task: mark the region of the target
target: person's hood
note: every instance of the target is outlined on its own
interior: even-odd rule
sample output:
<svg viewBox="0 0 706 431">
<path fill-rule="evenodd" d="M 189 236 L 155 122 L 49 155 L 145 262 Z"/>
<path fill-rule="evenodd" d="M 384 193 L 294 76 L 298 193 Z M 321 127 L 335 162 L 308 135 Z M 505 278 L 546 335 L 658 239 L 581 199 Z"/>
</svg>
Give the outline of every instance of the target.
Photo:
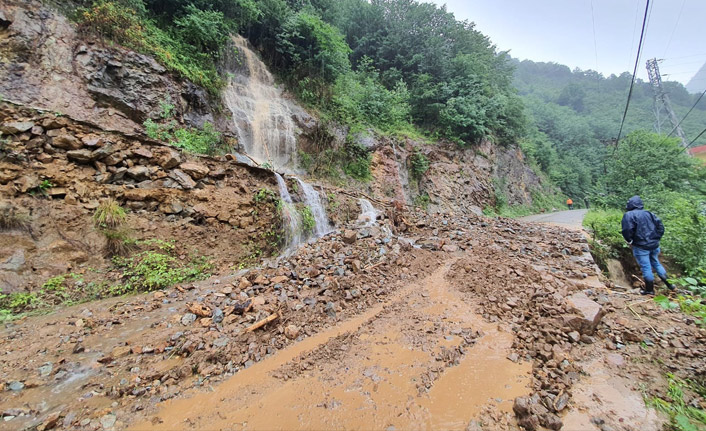
<svg viewBox="0 0 706 431">
<path fill-rule="evenodd" d="M 642 200 L 638 195 L 631 197 L 628 201 L 626 206 L 626 210 L 629 211 L 636 209 L 642 210 L 644 207 L 644 205 Z"/>
</svg>

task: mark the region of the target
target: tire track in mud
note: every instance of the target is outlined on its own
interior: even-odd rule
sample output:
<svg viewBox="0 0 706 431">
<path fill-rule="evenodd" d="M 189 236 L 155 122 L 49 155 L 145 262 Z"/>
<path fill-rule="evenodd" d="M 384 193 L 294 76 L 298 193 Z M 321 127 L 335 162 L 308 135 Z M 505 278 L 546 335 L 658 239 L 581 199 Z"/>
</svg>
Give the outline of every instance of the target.
<svg viewBox="0 0 706 431">
<path fill-rule="evenodd" d="M 515 422 L 510 413 L 514 397 L 527 394 L 531 375 L 531 363 L 514 363 L 506 359 L 513 342 L 513 335 L 487 322 L 473 312 L 474 304 L 464 302 L 445 277 L 453 261 L 448 261 L 425 279 L 399 290 L 386 302 L 329 330 L 307 339 L 237 374 L 210 393 L 196 393 L 190 398 L 168 401 L 149 423 L 136 424 L 133 429 L 175 429 L 180 428 L 249 430 L 268 429 L 358 429 L 366 428 L 429 429 L 465 429 L 473 418 L 487 417 L 501 429 Z"/>
</svg>

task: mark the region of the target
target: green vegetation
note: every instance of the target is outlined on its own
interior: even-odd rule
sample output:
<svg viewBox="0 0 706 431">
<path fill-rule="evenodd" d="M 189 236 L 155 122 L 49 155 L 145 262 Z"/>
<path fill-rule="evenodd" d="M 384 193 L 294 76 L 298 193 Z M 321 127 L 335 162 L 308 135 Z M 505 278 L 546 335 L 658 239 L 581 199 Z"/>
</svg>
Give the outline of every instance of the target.
<svg viewBox="0 0 706 431">
<path fill-rule="evenodd" d="M 184 5 L 175 11 L 180 15 L 173 20 L 166 14 L 156 14 L 152 11 L 158 2 L 135 0 L 97 0 L 82 11 L 77 18 L 81 32 L 95 34 L 127 47 L 155 56 L 169 70 L 184 77 L 216 94 L 223 84 L 215 68 L 216 55 L 208 49 L 218 48 L 215 44 L 221 43 L 226 33 L 225 18 L 217 14 Z M 220 38 L 214 36 L 220 31 Z"/>
<path fill-rule="evenodd" d="M 655 397 L 645 400 L 647 404 L 664 413 L 669 416 L 671 429 L 678 431 L 696 431 L 703 430 L 706 426 L 706 411 L 702 408 L 700 408 L 687 404 L 684 398 L 687 391 L 697 394 L 702 397 L 706 397 L 706 387 L 693 381 L 683 380 L 670 373 L 667 376 L 668 386 L 666 399 Z"/>
<path fill-rule="evenodd" d="M 487 207 L 483 209 L 483 213 L 487 216 L 494 217 L 500 216 L 501 217 L 515 218 L 554 210 L 563 206 L 562 198 L 551 194 L 540 191 L 533 192 L 531 196 L 532 200 L 532 205 L 509 205 L 507 196 L 503 192 L 503 186 L 501 181 L 495 181 L 495 189 L 496 207 Z"/>
<path fill-rule="evenodd" d="M 155 0 L 77 0 L 86 5 L 77 16 L 81 31 L 97 35 L 133 49 L 153 55 L 171 71 L 218 94 L 224 82 L 216 70 L 216 63 L 228 45 L 228 33 L 242 33 L 260 50 L 263 58 L 294 91 L 302 101 L 320 110 L 323 115 L 348 125 L 363 125 L 387 133 L 414 131 L 413 125 L 433 134 L 468 145 L 488 136 L 502 143 L 512 142 L 524 133 L 525 121 L 522 106 L 512 87 L 512 68 L 508 55 L 501 53 L 469 21 L 459 21 L 443 7 L 403 0 L 382 1 L 350 0 L 289 1 L 285 0 L 219 0 L 215 1 Z M 360 175 L 359 166 L 351 166 L 351 170 Z"/>
<path fill-rule="evenodd" d="M 661 244 L 663 251 L 689 275 L 697 275 L 706 271 L 706 169 L 683 152 L 676 139 L 641 131 L 637 131 L 628 135 L 607 163 L 607 173 L 601 180 L 605 192 L 594 200 L 594 204 L 608 209 L 608 211 L 590 211 L 583 224 L 592 229 L 596 239 L 616 252 L 625 247 L 620 233 L 622 213 L 618 208 L 624 208 L 628 198 L 636 194 L 641 196 L 647 209 L 658 215 L 665 224 L 665 234 Z"/>
<path fill-rule="evenodd" d="M 206 122 L 202 129 L 178 127 L 174 120 L 164 123 L 156 123 L 151 118 L 144 122 L 145 132 L 149 138 L 165 141 L 176 147 L 191 153 L 213 155 L 226 148 L 222 141 L 221 134 L 215 130 L 214 126 L 210 123 Z"/>
<path fill-rule="evenodd" d="M 315 227 L 316 223 L 312 212 L 309 206 L 302 206 L 299 211 L 301 217 L 302 225 L 302 230 L 304 234 L 308 234 L 312 233 Z"/>
<path fill-rule="evenodd" d="M 126 211 L 113 199 L 106 199 L 100 203 L 93 216 L 94 224 L 97 229 L 103 234 L 106 240 L 105 251 L 107 256 L 124 256 L 134 249 L 135 241 L 131 238 L 129 229 L 126 227 L 127 217 Z"/>
<path fill-rule="evenodd" d="M 184 264 L 172 255 L 171 251 L 160 251 L 148 250 L 139 253 L 129 258 L 121 258 L 115 259 L 116 266 L 123 269 L 123 284 L 117 288 L 116 292 L 125 293 L 162 289 L 181 282 L 204 279 L 209 277 L 212 266 L 204 257 L 196 257 Z"/>
<path fill-rule="evenodd" d="M 414 198 L 414 205 L 419 207 L 425 210 L 427 210 L 431 202 L 430 196 L 426 192 L 422 194 L 421 194 Z"/>
<path fill-rule="evenodd" d="M 422 153 L 417 149 L 412 154 L 410 157 L 410 169 L 412 177 L 417 180 L 421 179 L 423 175 L 427 172 L 430 166 L 428 158 Z"/>
<path fill-rule="evenodd" d="M 31 227 L 30 216 L 18 211 L 17 208 L 11 205 L 0 205 L 0 231 L 13 230 L 29 231 Z"/>
<path fill-rule="evenodd" d="M 112 282 L 103 278 L 88 281 L 88 274 L 71 273 L 50 277 L 37 291 L 27 292 L 17 292 L 9 294 L 0 294 L 0 321 L 15 318 L 25 313 L 42 311 L 57 305 L 70 305 L 87 301 L 113 296 L 165 288 L 178 283 L 203 279 L 210 277 L 213 266 L 206 257 L 194 253 L 185 259 L 181 259 L 184 253 L 177 253 L 174 241 L 147 240 L 143 241 L 133 241 L 134 246 L 143 249 L 129 257 L 113 256 L 114 268 L 122 271 L 119 280 Z"/>
<path fill-rule="evenodd" d="M 527 133 L 520 141 L 524 153 L 539 166 L 562 191 L 578 203 L 585 197 L 596 203 L 612 197 L 623 203 L 623 196 L 617 194 L 611 181 L 604 183 L 603 178 L 614 159 L 614 141 L 618 132 L 632 75 L 626 72 L 618 76 L 605 77 L 594 71 L 571 70 L 565 66 L 552 63 L 540 63 L 529 61 L 515 62 L 515 85 L 525 103 L 530 120 Z M 654 122 L 653 93 L 649 83 L 637 79 L 625 125 L 624 136 L 633 131 L 652 130 Z M 632 169 L 651 170 L 658 166 L 662 167 L 674 162 L 674 154 L 656 164 L 640 163 L 641 150 L 647 150 L 652 144 L 661 145 L 654 139 L 645 139 L 647 132 L 639 132 L 628 145 L 636 158 L 632 160 L 625 159 L 626 141 L 621 139 L 617 152 L 623 152 L 620 159 Z M 682 85 L 676 82 L 665 81 L 664 85 L 678 118 L 683 117 L 699 96 L 689 94 Z M 694 138 L 706 125 L 706 100 L 702 100 L 682 124 L 687 137 Z M 661 133 L 669 133 L 672 127 L 667 123 Z M 706 143 L 706 135 L 693 145 Z M 633 189 L 633 194 L 645 192 Z M 633 184 L 641 182 L 637 177 Z"/>
<path fill-rule="evenodd" d="M 349 140 L 346 144 L 343 151 L 344 153 L 342 157 L 343 163 L 343 171 L 350 176 L 361 181 L 367 181 L 372 178 L 370 168 L 372 157 L 369 150 L 366 148 Z"/>
</svg>

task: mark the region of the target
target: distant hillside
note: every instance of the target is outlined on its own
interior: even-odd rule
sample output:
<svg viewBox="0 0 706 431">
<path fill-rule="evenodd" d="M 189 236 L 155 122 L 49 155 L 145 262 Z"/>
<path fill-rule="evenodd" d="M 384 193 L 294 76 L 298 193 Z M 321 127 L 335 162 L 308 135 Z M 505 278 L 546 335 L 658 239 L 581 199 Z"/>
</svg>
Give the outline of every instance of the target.
<svg viewBox="0 0 706 431">
<path fill-rule="evenodd" d="M 706 63 L 704 63 L 698 72 L 693 76 L 691 80 L 687 83 L 686 88 L 689 92 L 694 93 L 700 93 L 706 90 Z"/>
<path fill-rule="evenodd" d="M 604 162 L 612 141 L 617 137 L 632 76 L 626 72 L 618 76 L 613 75 L 606 77 L 594 71 L 572 70 L 566 66 L 558 64 L 515 60 L 514 84 L 523 101 L 531 121 L 529 134 L 523 145 L 524 149 L 566 194 L 577 197 L 591 195 L 604 173 Z M 653 94 L 649 84 L 641 80 L 637 80 L 633 90 L 630 107 L 623 130 L 623 137 L 636 129 L 653 130 L 655 119 L 653 108 Z M 683 85 L 677 82 L 665 81 L 664 86 L 669 95 L 676 115 L 681 119 L 696 102 L 698 95 L 690 94 Z M 706 126 L 706 97 L 681 125 L 688 139 L 694 139 Z M 664 121 L 661 133 L 668 134 L 673 129 L 669 121 Z M 693 145 L 706 145 L 706 134 Z"/>
</svg>

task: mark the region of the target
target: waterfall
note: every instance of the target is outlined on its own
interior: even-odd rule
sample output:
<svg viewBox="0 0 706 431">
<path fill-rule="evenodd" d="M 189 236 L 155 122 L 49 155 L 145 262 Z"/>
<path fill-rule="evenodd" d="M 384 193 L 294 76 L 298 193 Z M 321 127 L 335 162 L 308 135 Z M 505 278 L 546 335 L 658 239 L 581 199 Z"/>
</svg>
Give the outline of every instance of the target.
<svg viewBox="0 0 706 431">
<path fill-rule="evenodd" d="M 246 39 L 237 35 L 230 37 L 238 52 L 234 55 L 227 53 L 226 58 L 228 73 L 228 84 L 223 93 L 224 102 L 232 113 L 235 126 L 242 149 L 259 164 L 269 164 L 273 169 L 292 168 L 296 167 L 296 128 L 292 118 L 289 102 L 282 97 L 282 91 L 275 87 L 274 78 L 263 63 L 249 47 Z"/>
<path fill-rule="evenodd" d="M 309 207 L 315 220 L 315 227 L 314 232 L 316 237 L 320 237 L 330 232 L 331 230 L 326 212 L 321 200 L 319 193 L 309 184 L 303 181 L 299 178 L 296 178 L 303 192 L 305 204 Z"/>
<path fill-rule="evenodd" d="M 358 219 L 358 223 L 362 224 L 365 226 L 372 226 L 376 223 L 377 217 L 379 213 L 367 199 L 361 198 L 358 201 L 361 208 L 361 213 Z"/>
<path fill-rule="evenodd" d="M 283 178 L 278 173 L 274 173 L 277 180 L 280 197 L 282 201 L 282 218 L 285 228 L 285 233 L 286 247 L 289 248 L 296 247 L 301 241 L 301 235 L 302 233 L 300 216 L 298 211 L 294 204 L 285 182 Z"/>
</svg>

